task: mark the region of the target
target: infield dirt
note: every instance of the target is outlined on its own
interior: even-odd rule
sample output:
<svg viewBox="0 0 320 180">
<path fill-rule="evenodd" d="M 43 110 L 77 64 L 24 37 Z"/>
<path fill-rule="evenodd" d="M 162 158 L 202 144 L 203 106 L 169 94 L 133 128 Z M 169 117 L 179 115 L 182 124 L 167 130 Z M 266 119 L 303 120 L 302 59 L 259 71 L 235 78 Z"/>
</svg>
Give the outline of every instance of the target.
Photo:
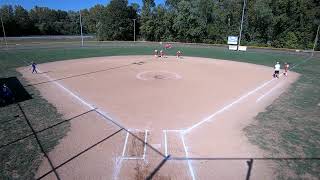
<svg viewBox="0 0 320 180">
<path fill-rule="evenodd" d="M 290 72 L 288 77 L 283 76 L 270 82 L 264 86 L 261 85 L 272 79 L 273 68 L 263 66 L 223 60 L 189 57 L 178 59 L 174 57 L 158 58 L 151 56 L 114 56 L 110 57 L 87 58 L 41 64 L 37 67 L 44 73 L 32 74 L 26 67 L 18 69 L 28 81 L 40 91 L 42 96 L 55 106 L 67 119 L 90 110 L 94 107 L 107 114 L 124 127 L 136 131 L 141 139 L 146 138 L 147 142 L 164 154 L 168 153 L 173 157 L 225 157 L 229 158 L 246 157 L 264 157 L 263 151 L 249 143 L 242 129 L 252 122 L 255 116 L 269 105 L 297 79 L 298 74 Z M 143 143 L 136 142 L 133 137 L 127 137 L 126 131 L 122 131 L 57 169 L 62 179 L 103 179 L 107 177 L 117 179 L 144 179 L 161 161 L 164 157 L 147 147 L 145 151 Z M 58 166 L 95 143 L 121 129 L 121 128 L 92 111 L 71 121 L 71 130 L 55 149 L 48 153 L 54 165 Z M 244 178 L 247 171 L 246 161 L 179 161 L 169 160 L 157 174 L 158 179 L 192 179 L 192 172 L 199 179 L 235 179 Z M 252 174 L 252 179 L 273 179 L 272 163 L 256 162 Z M 37 178 L 49 170 L 49 164 L 44 160 L 38 171 Z M 122 155 L 132 152 L 131 148 L 136 148 L 135 154 L 136 160 L 123 159 Z M 182 142 L 182 131 L 171 131 L 190 129 L 184 136 L 186 148 Z M 251 91 L 255 92 L 240 100 L 239 98 Z M 223 112 L 214 114 L 224 108 Z M 145 130 L 149 130 L 145 138 Z M 210 115 L 215 115 L 207 120 Z M 54 176 L 47 176 L 49 179 Z"/>
</svg>

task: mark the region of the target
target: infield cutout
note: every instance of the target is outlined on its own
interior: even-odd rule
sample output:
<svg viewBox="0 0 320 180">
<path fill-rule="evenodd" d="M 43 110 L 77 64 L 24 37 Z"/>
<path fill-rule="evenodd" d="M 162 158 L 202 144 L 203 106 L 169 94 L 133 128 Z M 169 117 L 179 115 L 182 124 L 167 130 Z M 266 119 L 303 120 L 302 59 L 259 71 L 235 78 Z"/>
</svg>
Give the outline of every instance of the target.
<svg viewBox="0 0 320 180">
<path fill-rule="evenodd" d="M 177 80 L 183 78 L 178 74 L 173 72 L 165 71 L 143 71 L 145 72 L 141 72 L 136 75 L 136 78 L 142 80 L 146 81 L 151 80 Z"/>
</svg>

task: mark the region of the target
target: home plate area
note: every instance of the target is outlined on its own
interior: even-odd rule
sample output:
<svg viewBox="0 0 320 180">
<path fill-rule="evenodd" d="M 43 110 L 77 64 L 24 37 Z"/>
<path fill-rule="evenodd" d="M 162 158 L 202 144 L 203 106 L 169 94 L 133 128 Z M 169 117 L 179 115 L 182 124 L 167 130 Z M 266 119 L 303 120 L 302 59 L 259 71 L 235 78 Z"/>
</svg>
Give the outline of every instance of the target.
<svg viewBox="0 0 320 180">
<path fill-rule="evenodd" d="M 113 174 L 114 179 L 146 179 L 158 168 L 162 161 L 164 161 L 165 157 L 169 155 L 177 157 L 185 157 L 185 150 L 183 144 L 181 133 L 179 130 L 169 130 L 157 131 L 153 134 L 150 130 L 131 129 L 126 132 L 125 139 L 123 143 L 123 148 L 122 155 L 116 158 L 116 165 L 114 175 Z M 192 179 L 188 165 L 188 161 L 166 161 L 165 165 L 160 168 L 153 177 L 157 179 L 171 179 L 169 178 L 178 179 Z M 156 141 L 160 143 L 152 143 Z M 165 154 L 164 156 L 163 151 Z"/>
<path fill-rule="evenodd" d="M 146 151 L 146 147 L 148 132 L 148 130 L 143 130 L 145 131 L 139 130 L 127 130 L 129 131 L 133 134 L 128 133 L 130 132 L 127 132 L 123 150 L 121 158 L 125 160 L 132 160 L 136 159 L 145 160 Z M 144 139 L 144 142 L 143 142 L 138 139 Z"/>
<path fill-rule="evenodd" d="M 144 179 L 148 177 L 156 168 L 164 158 L 162 154 L 155 149 L 148 145 L 148 138 L 150 137 L 151 131 L 147 130 L 133 129 L 129 129 L 126 133 L 125 138 L 123 144 L 123 150 L 121 156 L 116 158 L 114 177 L 113 179 Z"/>
</svg>

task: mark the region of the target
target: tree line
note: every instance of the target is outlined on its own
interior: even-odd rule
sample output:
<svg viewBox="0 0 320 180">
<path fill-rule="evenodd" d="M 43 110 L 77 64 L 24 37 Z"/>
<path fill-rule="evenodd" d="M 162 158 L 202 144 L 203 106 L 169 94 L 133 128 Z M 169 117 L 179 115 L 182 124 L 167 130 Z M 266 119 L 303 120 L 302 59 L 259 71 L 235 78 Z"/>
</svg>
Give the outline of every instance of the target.
<svg viewBox="0 0 320 180">
<path fill-rule="evenodd" d="M 156 5 L 154 0 L 142 0 L 142 7 L 135 3 L 129 5 L 127 0 L 111 0 L 107 5 L 96 5 L 88 9 L 81 10 L 83 25 L 83 30 L 85 34 L 95 34 L 98 40 L 133 40 L 133 19 L 136 19 L 136 33 L 139 40 L 156 41 L 171 41 L 225 44 L 229 35 L 238 35 L 243 5 L 243 0 L 166 0 L 164 4 Z M 308 49 L 312 48 L 320 18 L 320 0 L 246 0 L 246 4 L 242 36 L 241 40 L 242 44 L 250 45 Z M 80 33 L 79 12 L 56 10 L 45 7 L 35 7 L 28 11 L 21 6 L 15 6 L 5 5 L 0 8 L 0 12 L 8 36 L 43 35 L 77 35 Z"/>
</svg>

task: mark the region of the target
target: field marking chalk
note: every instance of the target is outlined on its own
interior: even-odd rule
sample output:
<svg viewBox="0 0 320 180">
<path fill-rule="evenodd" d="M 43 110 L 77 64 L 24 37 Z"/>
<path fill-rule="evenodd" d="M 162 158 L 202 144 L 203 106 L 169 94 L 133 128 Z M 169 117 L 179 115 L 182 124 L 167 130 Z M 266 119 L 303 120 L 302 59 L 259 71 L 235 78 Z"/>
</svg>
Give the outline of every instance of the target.
<svg viewBox="0 0 320 180">
<path fill-rule="evenodd" d="M 145 134 L 144 145 L 144 153 L 142 159 L 145 160 L 146 152 L 147 144 L 146 146 L 147 142 L 148 130 L 145 130 Z"/>
<path fill-rule="evenodd" d="M 183 145 L 185 153 L 186 158 L 190 157 L 189 156 L 185 142 L 184 138 L 184 134 L 182 133 L 180 133 L 181 138 Z M 190 173 L 192 177 L 192 180 L 195 180 L 195 177 L 193 168 L 190 160 L 188 158 L 187 161 Z"/>
<path fill-rule="evenodd" d="M 129 134 L 129 133 L 128 131 L 126 136 L 124 145 L 122 153 L 122 157 L 126 156 L 125 155 L 126 148 Z"/>
<path fill-rule="evenodd" d="M 257 103 L 272 92 L 279 87 L 281 87 L 279 86 L 283 84 L 281 83 L 278 84 L 264 94 L 257 99 L 256 102 Z"/>
<path fill-rule="evenodd" d="M 123 160 L 144 160 L 144 158 L 138 157 L 122 157 Z"/>
<path fill-rule="evenodd" d="M 115 171 L 113 173 L 113 179 L 116 180 L 118 179 L 119 174 L 121 170 L 123 158 L 121 156 L 120 158 L 116 158 L 115 167 Z"/>
<path fill-rule="evenodd" d="M 167 158 L 168 154 L 167 143 L 167 131 L 165 130 L 163 130 L 164 134 L 165 148 L 165 155 Z"/>
<path fill-rule="evenodd" d="M 82 98 L 74 93 L 70 90 L 58 82 L 57 81 L 53 81 L 53 80 L 50 76 L 46 74 L 41 74 L 44 76 L 55 84 L 59 87 L 65 91 L 70 95 L 75 98 L 83 104 L 90 108 L 91 109 L 96 109 L 95 111 L 104 115 L 105 116 L 111 121 L 115 124 L 122 127 L 118 122 L 111 117 L 105 112 L 99 109 L 98 109 L 92 105 L 90 104 Z M 37 68 L 40 73 L 42 73 L 42 71 L 38 68 Z M 107 121 L 107 120 L 103 118 L 103 120 L 104 120 L 109 123 L 109 121 Z"/>
<path fill-rule="evenodd" d="M 242 96 L 233 102 L 228 105 L 224 106 L 224 107 L 206 118 L 199 122 L 189 128 L 188 128 L 182 133 L 187 133 L 194 128 L 195 128 L 208 121 L 215 116 L 221 113 L 230 108 L 235 104 L 246 98 L 257 91 L 264 87 L 276 79 L 277 78 L 274 78 L 270 80 L 265 82 L 265 83 L 259 86 L 255 89 Z M 309 61 L 313 57 L 311 54 L 311 56 L 307 58 L 303 61 L 294 65 L 290 70 L 296 68 L 296 67 Z M 283 74 L 280 74 L 279 77 L 280 78 Z"/>
<path fill-rule="evenodd" d="M 229 109 L 234 106 L 234 105 L 238 103 L 252 94 L 258 91 L 269 84 L 270 83 L 276 79 L 272 79 L 265 82 L 261 85 L 247 93 L 243 95 L 239 98 L 231 103 L 223 107 L 219 110 L 207 117 L 202 120 L 194 125 L 188 128 L 183 132 L 184 134 L 187 133 L 193 129 L 205 123 L 217 115 Z"/>
<path fill-rule="evenodd" d="M 47 74 L 43 74 L 44 76 L 54 83 L 67 92 L 72 96 L 78 100 L 82 103 L 89 107 L 89 108 L 94 109 L 96 108 L 92 105 L 88 103 L 84 100 L 74 93 L 72 92 L 68 89 L 59 83 L 55 81 L 53 81 L 53 79 L 49 76 Z M 42 72 L 42 70 L 41 72 L 39 68 L 38 70 L 41 74 Z"/>
<path fill-rule="evenodd" d="M 147 130 L 145 129 L 146 130 L 136 129 L 128 129 L 128 131 L 133 132 L 145 132 Z M 148 129 L 147 131 L 149 131 Z"/>
<path fill-rule="evenodd" d="M 110 120 L 114 121 L 113 118 L 112 118 L 104 112 L 99 109 L 97 109 L 92 105 L 90 104 L 80 97 L 67 88 L 63 86 L 63 85 L 56 81 L 52 81 L 54 80 L 49 76 L 46 74 L 42 74 L 44 76 L 55 84 L 59 87 L 65 91 L 70 95 L 75 98 L 83 104 L 90 108 L 91 109 L 96 109 L 96 111 L 104 115 L 110 119 Z M 116 164 L 115 171 L 113 175 L 113 179 L 117 180 L 121 169 L 123 158 L 121 157 L 118 159 L 116 159 Z M 38 68 L 38 71 L 41 73 L 43 72 Z M 126 145 L 128 134 L 127 135 L 125 145 L 126 147 Z M 125 148 L 124 149 L 125 151 Z"/>
<path fill-rule="evenodd" d="M 183 132 L 185 130 L 180 129 L 182 130 L 164 130 L 167 132 Z"/>
<path fill-rule="evenodd" d="M 245 95 L 244 95 L 235 101 L 228 105 L 224 107 L 218 111 L 201 121 L 189 128 L 185 130 L 165 130 L 169 132 L 171 131 L 180 132 L 180 133 L 186 156 L 187 157 L 188 157 L 188 153 L 187 148 L 185 144 L 184 138 L 184 134 L 188 132 L 194 128 L 197 127 L 202 124 L 209 120 L 213 117 L 222 112 L 228 109 L 243 99 L 262 88 L 274 80 L 275 79 L 273 79 L 266 82 L 260 86 Z M 79 101 L 90 108 L 91 109 L 96 109 L 95 107 L 84 100 L 64 86 L 58 82 L 53 80 L 51 77 L 46 74 L 41 74 L 43 75 L 55 84 L 64 90 Z M 116 159 L 116 170 L 114 173 L 113 179 L 118 179 L 118 175 L 120 171 L 123 158 L 123 157 L 118 158 L 120 159 Z M 116 124 L 119 124 L 105 112 L 99 109 L 95 110 L 108 118 L 113 122 Z M 192 176 L 192 179 L 195 180 L 195 178 L 191 162 L 188 159 L 188 164 L 190 172 Z M 312 56 L 310 56 L 310 57 L 300 63 L 299 63 L 295 65 L 291 68 L 289 69 L 293 69 L 298 66 L 306 62 L 312 58 Z M 127 141 L 128 133 L 127 134 L 125 145 L 126 146 Z M 124 147 L 124 150 L 122 154 L 124 155 L 124 154 L 126 147 Z M 40 73 L 42 73 L 42 71 L 38 68 L 37 68 Z"/>
</svg>

